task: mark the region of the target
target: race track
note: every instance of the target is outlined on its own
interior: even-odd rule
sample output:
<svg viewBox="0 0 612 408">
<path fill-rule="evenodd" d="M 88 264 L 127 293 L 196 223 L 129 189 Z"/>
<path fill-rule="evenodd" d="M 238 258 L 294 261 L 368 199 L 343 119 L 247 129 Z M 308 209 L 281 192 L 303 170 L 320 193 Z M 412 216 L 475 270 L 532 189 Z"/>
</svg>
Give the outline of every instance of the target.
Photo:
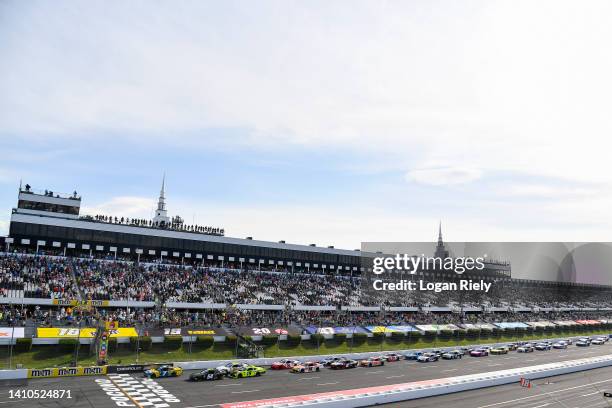
<svg viewBox="0 0 612 408">
<path fill-rule="evenodd" d="M 178 378 L 166 378 L 143 384 L 141 374 L 136 373 L 122 377 L 83 377 L 27 380 L 0 383 L 0 405 L 20 407 L 110 407 L 125 406 L 148 407 L 183 407 L 200 408 L 217 406 L 222 403 L 253 400 L 392 384 L 493 371 L 596 356 L 612 353 L 612 343 L 582 348 L 572 346 L 566 350 L 538 351 L 526 354 L 511 352 L 507 355 L 476 358 L 467 356 L 462 359 L 429 363 L 419 363 L 412 361 L 388 363 L 383 367 L 359 368 L 342 371 L 323 370 L 317 373 L 303 374 L 291 374 L 287 371 L 268 371 L 263 377 L 242 379 L 227 379 L 211 382 L 191 383 L 187 380 L 189 372 Z M 561 377 L 554 384 L 537 386 L 529 391 L 514 385 L 485 389 L 397 404 L 391 406 L 435 408 L 447 406 L 473 408 L 542 392 L 546 389 L 554 390 L 556 385 L 572 384 L 583 385 L 590 382 L 611 378 L 612 368 L 605 368 Z M 11 391 L 26 390 L 60 389 L 71 390 L 71 399 L 10 399 Z M 544 396 L 532 399 L 526 405 L 521 401 L 507 403 L 498 407 L 533 407 L 554 402 Z M 142 393 L 137 393 L 135 399 L 130 391 L 150 385 L 157 390 L 157 395 Z M 594 392 L 593 388 L 585 387 L 583 394 Z M 168 401 L 160 400 L 158 395 L 164 395 Z M 570 407 L 596 406 L 576 404 Z M 612 380 L 601 386 L 612 385 Z M 547 380 L 540 380 L 536 383 L 543 383 Z"/>
</svg>

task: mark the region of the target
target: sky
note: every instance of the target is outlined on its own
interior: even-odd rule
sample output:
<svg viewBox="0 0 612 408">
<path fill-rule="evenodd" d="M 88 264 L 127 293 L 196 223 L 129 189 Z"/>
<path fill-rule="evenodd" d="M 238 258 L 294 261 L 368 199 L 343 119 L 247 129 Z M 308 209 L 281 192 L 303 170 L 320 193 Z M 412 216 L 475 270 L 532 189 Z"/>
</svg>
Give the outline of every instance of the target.
<svg viewBox="0 0 612 408">
<path fill-rule="evenodd" d="M 187 222 L 224 227 L 227 235 L 353 249 L 365 241 L 419 241 L 435 239 L 440 219 L 447 241 L 610 241 L 612 197 L 611 122 L 612 68 L 610 2 L 524 1 L 307 1 L 55 2 L 3 0 L 0 9 L 0 236 L 8 233 L 11 207 L 15 207 L 20 180 L 36 189 L 70 193 L 76 189 L 82 196 L 83 213 L 150 218 L 165 172 L 169 215 L 181 215 Z"/>
</svg>

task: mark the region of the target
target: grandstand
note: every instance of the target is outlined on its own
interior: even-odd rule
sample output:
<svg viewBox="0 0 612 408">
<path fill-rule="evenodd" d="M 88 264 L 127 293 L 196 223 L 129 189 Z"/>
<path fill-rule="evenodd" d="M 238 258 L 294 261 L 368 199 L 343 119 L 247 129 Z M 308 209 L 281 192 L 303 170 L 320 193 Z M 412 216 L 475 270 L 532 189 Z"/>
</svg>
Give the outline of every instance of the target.
<svg viewBox="0 0 612 408">
<path fill-rule="evenodd" d="M 168 217 L 166 208 L 164 179 L 154 219 L 149 220 L 103 215 L 80 215 L 81 197 L 76 194 L 62 195 L 48 191 L 36 194 L 29 185 L 19 189 L 18 204 L 12 213 L 9 236 L 0 241 L 5 250 L 0 255 L 0 304 L 4 305 L 0 319 L 15 318 L 34 324 L 67 324 L 84 319 L 115 319 L 126 323 L 148 325 L 196 325 L 229 327 L 278 324 L 302 327 L 317 325 L 343 326 L 393 324 L 468 324 L 523 320 L 542 320 L 555 321 L 599 318 L 606 319 L 611 309 L 610 287 L 606 286 L 510 279 L 509 264 L 495 264 L 495 273 L 484 273 L 476 277 L 495 283 L 490 292 L 372 292 L 362 290 L 362 276 L 367 270 L 363 259 L 374 255 L 348 250 L 226 237 L 224 229 L 185 224 L 180 216 Z M 429 274 L 418 272 L 412 279 L 451 281 L 458 278 L 453 274 Z M 445 252 L 440 229 L 436 254 Z M 97 307 L 74 311 L 72 306 L 86 303 Z"/>
</svg>

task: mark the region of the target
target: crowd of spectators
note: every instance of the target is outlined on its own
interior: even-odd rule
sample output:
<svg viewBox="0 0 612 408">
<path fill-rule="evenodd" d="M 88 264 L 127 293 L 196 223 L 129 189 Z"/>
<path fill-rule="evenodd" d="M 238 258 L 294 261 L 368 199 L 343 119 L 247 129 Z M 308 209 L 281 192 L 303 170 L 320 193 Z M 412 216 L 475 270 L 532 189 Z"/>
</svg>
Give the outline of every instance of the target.
<svg viewBox="0 0 612 408">
<path fill-rule="evenodd" d="M 154 303 L 146 308 L 98 308 L 95 312 L 61 307 L 43 309 L 16 305 L 3 309 L 0 319 L 17 318 L 42 324 L 93 322 L 106 319 L 142 325 L 175 326 L 201 325 L 220 326 L 255 326 L 276 324 L 317 325 L 375 325 L 408 322 L 427 324 L 440 324 L 493 321 L 497 319 L 526 320 L 518 310 L 522 307 L 531 312 L 531 320 L 541 312 L 546 320 L 562 319 L 562 312 L 548 310 L 552 308 L 590 308 L 609 307 L 612 301 L 610 288 L 500 279 L 494 282 L 489 292 L 448 291 L 444 292 L 384 292 L 364 291 L 361 278 L 303 271 L 263 270 L 241 269 L 236 265 L 201 264 L 197 266 L 56 256 L 36 256 L 20 254 L 0 254 L 0 297 L 81 300 L 147 301 Z M 170 302 L 203 303 L 222 303 L 228 306 L 223 309 L 175 309 L 163 306 Z M 439 313 L 385 312 L 386 306 L 417 307 L 423 309 L 434 306 L 447 308 Z M 342 312 L 340 306 L 373 306 L 383 306 L 382 312 Z M 254 310 L 236 306 L 241 304 L 280 305 L 280 310 Z M 302 311 L 293 309 L 299 305 L 312 306 L 334 306 L 335 311 Z M 440 277 L 418 277 L 439 281 L 450 280 Z M 571 312 L 570 320 L 576 320 L 581 312 Z M 584 312 L 584 318 L 592 318 L 594 312 Z"/>
</svg>

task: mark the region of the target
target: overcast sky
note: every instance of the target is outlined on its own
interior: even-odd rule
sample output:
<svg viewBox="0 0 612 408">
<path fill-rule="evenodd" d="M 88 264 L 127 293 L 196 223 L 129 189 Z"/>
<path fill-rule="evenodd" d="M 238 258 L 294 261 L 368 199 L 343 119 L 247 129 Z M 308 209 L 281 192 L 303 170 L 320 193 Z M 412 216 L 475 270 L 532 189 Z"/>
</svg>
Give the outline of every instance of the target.
<svg viewBox="0 0 612 408">
<path fill-rule="evenodd" d="M 611 2 L 517 1 L 324 1 L 162 2 L 146 1 L 64 2 L 0 1 L 0 234 L 6 234 L 20 179 L 38 189 L 82 193 L 84 212 L 150 218 L 164 171 L 167 175 L 167 201 L 170 212 L 205 225 L 222 226 L 232 236 L 358 248 L 362 241 L 422 241 L 436 238 L 438 221 L 442 219 L 446 238 L 455 241 L 610 241 L 612 197 L 611 137 L 612 131 Z"/>
</svg>

